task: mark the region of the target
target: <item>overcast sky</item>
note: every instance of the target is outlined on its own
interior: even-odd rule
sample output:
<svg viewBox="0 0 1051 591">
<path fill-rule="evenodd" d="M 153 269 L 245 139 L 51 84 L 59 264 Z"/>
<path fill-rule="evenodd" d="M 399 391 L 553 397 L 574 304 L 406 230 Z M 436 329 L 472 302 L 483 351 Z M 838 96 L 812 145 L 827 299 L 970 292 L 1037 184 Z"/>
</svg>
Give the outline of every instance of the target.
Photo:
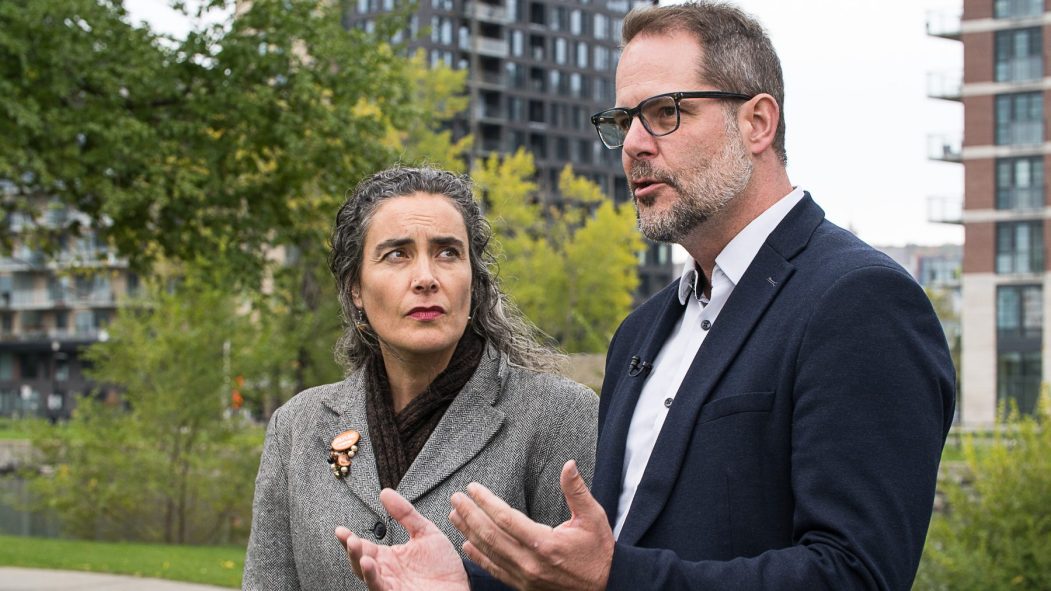
<svg viewBox="0 0 1051 591">
<path fill-rule="evenodd" d="M 742 8 L 758 17 L 768 30 L 782 61 L 786 84 L 787 147 L 791 182 L 809 190 L 833 222 L 853 229 L 866 241 L 879 245 L 962 243 L 962 226 L 928 223 L 928 196 L 942 196 L 958 200 L 963 193 L 963 166 L 927 160 L 927 138 L 929 133 L 958 132 L 962 129 L 962 107 L 959 103 L 927 99 L 927 73 L 933 71 L 959 71 L 962 66 L 962 44 L 926 36 L 927 10 L 959 9 L 960 2 L 912 0 L 736 0 Z M 178 35 L 187 29 L 167 7 L 167 0 L 124 0 L 134 21 L 147 20 L 155 28 Z"/>
</svg>

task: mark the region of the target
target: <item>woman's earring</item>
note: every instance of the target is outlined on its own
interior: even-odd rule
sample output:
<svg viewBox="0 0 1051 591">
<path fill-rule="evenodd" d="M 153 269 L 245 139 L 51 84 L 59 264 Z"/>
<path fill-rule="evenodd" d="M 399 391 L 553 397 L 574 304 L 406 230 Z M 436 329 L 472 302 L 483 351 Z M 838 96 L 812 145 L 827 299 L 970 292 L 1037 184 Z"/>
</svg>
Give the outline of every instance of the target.
<svg viewBox="0 0 1051 591">
<path fill-rule="evenodd" d="M 370 327 L 368 321 L 362 308 L 355 308 L 355 313 L 354 324 L 356 328 L 359 332 L 363 332 L 367 331 Z"/>
</svg>

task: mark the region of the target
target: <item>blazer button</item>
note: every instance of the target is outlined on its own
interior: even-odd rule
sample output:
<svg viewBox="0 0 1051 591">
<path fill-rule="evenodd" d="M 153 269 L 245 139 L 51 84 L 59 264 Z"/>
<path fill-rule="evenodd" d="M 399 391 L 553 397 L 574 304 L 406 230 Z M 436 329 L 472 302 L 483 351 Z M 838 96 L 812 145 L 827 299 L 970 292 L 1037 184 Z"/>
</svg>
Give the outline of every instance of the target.
<svg viewBox="0 0 1051 591">
<path fill-rule="evenodd" d="M 706 331 L 710 329 L 711 325 L 710 321 L 706 319 L 701 322 L 701 328 Z"/>
<path fill-rule="evenodd" d="M 377 539 L 383 539 L 387 532 L 387 528 L 383 522 L 376 522 L 371 529 L 372 532 Z"/>
</svg>

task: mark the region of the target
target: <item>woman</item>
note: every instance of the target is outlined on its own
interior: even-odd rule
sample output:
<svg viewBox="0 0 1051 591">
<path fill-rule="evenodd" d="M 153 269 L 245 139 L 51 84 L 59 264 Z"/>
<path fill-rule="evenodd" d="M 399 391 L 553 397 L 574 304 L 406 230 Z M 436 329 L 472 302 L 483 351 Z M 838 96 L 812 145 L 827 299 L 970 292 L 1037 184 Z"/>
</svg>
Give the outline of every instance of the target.
<svg viewBox="0 0 1051 591">
<path fill-rule="evenodd" d="M 560 470 L 567 459 L 575 459 L 588 480 L 594 465 L 597 399 L 589 389 L 552 373 L 561 357 L 536 343 L 535 332 L 497 288 L 487 245 L 491 234 L 467 178 L 435 169 L 394 167 L 363 180 L 337 214 L 330 263 L 348 327 L 337 349 L 348 372 L 345 381 L 305 390 L 275 412 L 269 424 L 255 492 L 253 522 L 244 575 L 243 589 L 364 589 L 364 584 L 353 575 L 343 549 L 331 534 L 335 525 L 346 525 L 358 535 L 387 545 L 407 542 L 407 532 L 387 516 L 378 498 L 381 488 L 395 488 L 460 547 L 465 539 L 449 522 L 450 496 L 473 480 L 484 484 L 533 519 L 554 526 L 569 517 L 558 483 Z"/>
</svg>

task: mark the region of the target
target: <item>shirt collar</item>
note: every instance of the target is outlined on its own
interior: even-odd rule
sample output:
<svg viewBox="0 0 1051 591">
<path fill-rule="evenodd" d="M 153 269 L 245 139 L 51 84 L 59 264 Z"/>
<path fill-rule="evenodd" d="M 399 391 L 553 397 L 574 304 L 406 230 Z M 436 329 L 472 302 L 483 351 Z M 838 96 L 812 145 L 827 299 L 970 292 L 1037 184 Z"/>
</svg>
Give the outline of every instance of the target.
<svg viewBox="0 0 1051 591">
<path fill-rule="evenodd" d="M 799 187 L 795 187 L 789 194 L 783 197 L 753 220 L 728 243 L 716 258 L 716 265 L 730 280 L 735 285 L 739 283 L 745 272 L 768 237 L 787 215 L 790 210 L 804 197 L 804 191 Z M 703 293 L 704 281 L 697 268 L 696 262 L 691 256 L 684 264 L 679 283 L 679 299 L 681 304 L 685 304 L 691 291 L 697 298 Z"/>
</svg>

